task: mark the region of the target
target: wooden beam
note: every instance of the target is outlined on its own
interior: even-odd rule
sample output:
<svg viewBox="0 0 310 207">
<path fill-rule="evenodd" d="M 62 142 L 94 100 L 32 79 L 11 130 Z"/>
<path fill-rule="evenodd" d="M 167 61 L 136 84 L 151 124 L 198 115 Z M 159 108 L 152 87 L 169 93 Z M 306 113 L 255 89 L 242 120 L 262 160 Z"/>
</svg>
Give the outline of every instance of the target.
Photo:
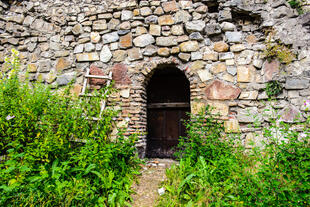
<svg viewBox="0 0 310 207">
<path fill-rule="evenodd" d="M 151 103 L 147 105 L 147 108 L 189 108 L 190 106 L 190 104 L 186 102 L 181 102 L 177 103 Z"/>
</svg>

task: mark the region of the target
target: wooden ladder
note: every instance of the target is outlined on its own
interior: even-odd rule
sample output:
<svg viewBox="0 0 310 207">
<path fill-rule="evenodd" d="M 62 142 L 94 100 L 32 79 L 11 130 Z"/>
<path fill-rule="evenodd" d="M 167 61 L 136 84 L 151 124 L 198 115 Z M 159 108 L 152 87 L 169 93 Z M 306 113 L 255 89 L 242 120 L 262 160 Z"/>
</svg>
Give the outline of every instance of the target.
<svg viewBox="0 0 310 207">
<path fill-rule="evenodd" d="M 85 93 L 87 88 L 89 78 L 104 79 L 106 79 L 107 80 L 106 87 L 108 87 L 111 85 L 112 77 L 112 71 L 111 73 L 110 71 L 108 76 L 106 76 L 90 75 L 90 69 L 88 68 L 84 77 L 83 87 L 82 88 L 82 92 L 78 95 L 81 97 L 94 97 L 94 95 L 87 93 Z M 105 108 L 107 103 L 107 99 L 106 94 L 107 96 L 107 91 L 105 91 L 102 96 L 103 100 L 101 102 L 99 117 L 87 117 L 87 119 L 95 121 L 97 121 L 101 120 L 101 117 L 103 112 Z"/>
<path fill-rule="evenodd" d="M 90 69 L 88 68 L 84 77 L 83 85 L 81 93 L 78 95 L 81 97 L 99 97 L 93 94 L 85 93 L 86 91 L 89 79 L 90 78 L 102 79 L 106 79 L 107 81 L 106 85 L 107 87 L 111 85 L 112 77 L 112 71 L 111 73 L 110 71 L 108 76 L 106 76 L 90 75 Z M 98 117 L 86 117 L 87 120 L 95 121 L 100 121 L 102 117 L 103 112 L 106 106 L 107 101 L 107 97 L 106 96 L 108 91 L 106 90 L 103 94 L 100 108 L 100 112 Z M 70 141 L 76 142 L 79 143 L 85 143 L 88 141 L 82 139 L 71 137 Z M 99 122 L 97 122 L 97 129 L 98 127 Z"/>
</svg>

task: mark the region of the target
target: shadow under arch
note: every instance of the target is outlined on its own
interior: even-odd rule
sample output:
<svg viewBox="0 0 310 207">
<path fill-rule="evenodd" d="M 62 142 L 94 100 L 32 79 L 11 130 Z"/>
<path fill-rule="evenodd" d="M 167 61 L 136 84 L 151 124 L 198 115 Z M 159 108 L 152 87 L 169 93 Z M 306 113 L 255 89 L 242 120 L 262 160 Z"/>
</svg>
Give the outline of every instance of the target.
<svg viewBox="0 0 310 207">
<path fill-rule="evenodd" d="M 151 71 L 146 78 L 145 86 L 146 90 L 147 125 L 146 146 L 146 157 L 151 158 L 173 158 L 173 154 L 178 143 L 179 136 L 185 136 L 185 128 L 183 124 L 183 120 L 187 119 L 187 113 L 190 112 L 190 83 L 185 72 L 180 70 L 175 64 L 161 64 Z"/>
</svg>

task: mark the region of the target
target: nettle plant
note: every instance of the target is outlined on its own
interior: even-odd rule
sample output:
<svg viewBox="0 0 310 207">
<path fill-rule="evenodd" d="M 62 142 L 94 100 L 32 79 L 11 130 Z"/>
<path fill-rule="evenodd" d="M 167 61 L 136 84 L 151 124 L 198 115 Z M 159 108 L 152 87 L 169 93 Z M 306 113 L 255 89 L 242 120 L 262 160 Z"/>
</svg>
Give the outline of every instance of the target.
<svg viewBox="0 0 310 207">
<path fill-rule="evenodd" d="M 310 109 L 310 100 L 306 100 L 304 103 L 304 104 L 306 111 L 309 111 Z"/>
<path fill-rule="evenodd" d="M 5 58 L 9 71 L 1 75 L 0 84 L 0 151 L 5 160 L 0 162 L 0 206 L 123 206 L 129 201 L 132 191 L 130 187 L 134 177 L 138 170 L 138 161 L 135 151 L 136 136 L 124 137 L 121 129 L 114 140 L 111 140 L 111 133 L 115 125 L 114 117 L 118 113 L 111 109 L 104 110 L 102 118 L 97 124 L 85 118 L 94 116 L 100 112 L 100 99 L 94 98 L 90 100 L 78 100 L 70 95 L 70 86 L 60 93 L 56 91 L 52 91 L 49 87 L 39 83 L 22 82 L 18 79 L 20 65 L 17 50 L 12 50 L 12 58 Z M 101 94 L 107 90 L 95 92 Z M 77 142 L 73 140 L 78 140 L 84 142 Z"/>
<path fill-rule="evenodd" d="M 187 127 L 188 131 L 188 136 L 180 140 L 180 164 L 166 171 L 167 180 L 163 185 L 166 189 L 166 193 L 159 199 L 158 206 L 280 206 L 309 206 L 310 196 L 310 179 L 309 175 L 310 163 L 310 131 L 309 127 L 310 120 L 308 115 L 306 122 L 301 122 L 294 124 L 279 121 L 278 112 L 272 108 L 263 113 L 264 120 L 268 120 L 269 125 L 262 125 L 261 119 L 255 118 L 256 122 L 251 127 L 260 127 L 261 132 L 254 137 L 253 145 L 249 148 L 245 149 L 243 145 L 238 141 L 238 134 L 234 135 L 234 139 L 226 139 L 230 134 L 224 134 L 221 128 L 221 123 L 210 117 L 212 115 L 209 110 L 194 116 L 188 123 Z M 183 146 L 195 147 L 195 151 L 191 150 L 184 150 Z M 305 106 L 310 107 L 310 101 L 306 101 Z M 298 125 L 299 130 L 295 130 Z"/>
</svg>

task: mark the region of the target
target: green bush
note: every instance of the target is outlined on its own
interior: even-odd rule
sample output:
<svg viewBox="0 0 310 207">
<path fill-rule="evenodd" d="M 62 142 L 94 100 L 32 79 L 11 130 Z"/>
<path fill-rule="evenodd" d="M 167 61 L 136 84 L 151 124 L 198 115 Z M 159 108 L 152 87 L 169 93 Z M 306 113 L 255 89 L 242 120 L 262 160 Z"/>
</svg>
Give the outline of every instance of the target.
<svg viewBox="0 0 310 207">
<path fill-rule="evenodd" d="M 178 158 L 187 159 L 195 163 L 199 158 L 201 156 L 208 160 L 212 160 L 217 159 L 218 155 L 230 153 L 231 145 L 221 139 L 222 135 L 224 131 L 224 125 L 222 120 L 220 120 L 218 115 L 212 114 L 210 106 L 207 106 L 204 110 L 197 114 L 191 114 L 190 119 L 184 123 L 187 131 L 187 136 L 179 139 L 178 149 L 179 149 L 176 155 Z"/>
<path fill-rule="evenodd" d="M 82 100 L 78 100 L 70 95 L 70 87 L 60 93 L 52 91 L 47 87 L 41 84 L 23 83 L 19 81 L 18 74 L 19 64 L 16 51 L 13 51 L 13 59 L 5 59 L 11 71 L 9 76 L 3 74 L 0 83 L 0 148 L 1 155 L 5 155 L 5 160 L 0 163 L 0 206 L 123 206 L 130 198 L 131 191 L 130 187 L 134 176 L 137 172 L 138 160 L 135 155 L 135 136 L 125 138 L 120 131 L 114 142 L 109 139 L 114 126 L 113 118 L 117 113 L 112 110 L 106 109 L 101 119 L 97 124 L 86 119 L 87 116 L 94 116 L 99 113 L 100 109 L 99 105 L 100 99 L 96 98 Z M 77 142 L 72 140 L 79 140 L 83 142 Z M 101 90 L 96 93 L 103 93 Z"/>
<path fill-rule="evenodd" d="M 282 63 L 287 64 L 287 65 L 293 62 L 296 58 L 296 54 L 293 53 L 290 48 L 281 43 L 271 43 L 269 39 L 266 43 L 266 49 L 264 50 L 264 54 L 268 61 L 270 61 L 273 59 L 277 59 Z"/>
<path fill-rule="evenodd" d="M 266 87 L 265 90 L 268 97 L 274 97 L 282 93 L 283 89 L 283 87 L 279 81 L 273 80 L 274 81 L 270 81 L 266 83 Z"/>
<path fill-rule="evenodd" d="M 223 139 L 226 135 L 213 129 L 220 129 L 221 125 L 212 118 L 210 122 L 210 112 L 208 107 L 207 110 L 188 122 L 188 131 L 187 143 L 197 142 L 198 154 L 188 150 L 181 153 L 180 165 L 176 165 L 166 171 L 167 179 L 163 185 L 167 192 L 159 199 L 158 206 L 309 206 L 310 194 L 309 176 L 310 162 L 310 155 L 309 140 L 310 134 L 309 127 L 309 118 L 302 133 L 291 129 L 291 125 L 281 122 L 279 125 L 275 120 L 271 120 L 271 126 L 264 128 L 263 136 L 268 140 L 264 143 L 264 147 L 255 147 L 245 150 L 236 137 L 235 141 L 227 138 Z M 194 127 L 200 124 L 207 127 L 203 128 L 203 132 L 197 129 L 195 135 Z M 214 131 L 217 136 L 205 136 Z M 204 123 L 208 120 L 209 126 Z M 213 140 L 217 137 L 218 141 Z M 208 153 L 199 153 L 202 151 Z M 196 155 L 199 156 L 196 160 Z"/>
</svg>

